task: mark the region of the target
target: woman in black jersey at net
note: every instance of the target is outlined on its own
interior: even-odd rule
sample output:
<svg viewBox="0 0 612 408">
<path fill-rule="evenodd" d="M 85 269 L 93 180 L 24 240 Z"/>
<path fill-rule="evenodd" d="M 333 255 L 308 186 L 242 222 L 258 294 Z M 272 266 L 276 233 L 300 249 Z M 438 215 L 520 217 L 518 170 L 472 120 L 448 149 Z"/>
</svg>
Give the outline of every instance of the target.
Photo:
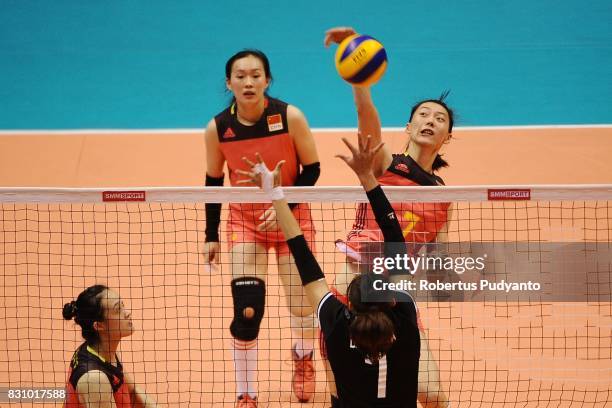
<svg viewBox="0 0 612 408">
<path fill-rule="evenodd" d="M 241 175 L 249 177 L 244 181 L 256 183 L 268 194 L 277 213 L 277 219 L 296 262 L 305 292 L 317 314 L 327 347 L 328 357 L 336 380 L 337 398 L 332 398 L 332 407 L 416 407 L 420 340 L 415 303 L 407 292 L 376 290 L 388 282 L 383 276 L 370 273 L 356 276 L 348 288 L 349 306 L 345 306 L 332 295 L 321 268 L 309 248 L 295 219 L 288 206 L 278 181 L 280 168 L 284 162 L 279 162 L 274 171 L 269 171 L 259 156 L 256 163 L 243 159 L 252 167 L 250 172 L 241 171 Z M 400 254 L 402 245 L 392 245 L 405 242 L 401 229 L 390 204 L 372 172 L 372 160 L 383 144 L 370 148 L 370 136 L 359 135 L 358 149 L 343 139 L 351 151 L 352 157 L 338 155 L 356 174 L 365 190 L 385 240 L 385 257 L 391 257 Z M 391 281 L 402 279 L 409 272 L 389 271 Z"/>
</svg>

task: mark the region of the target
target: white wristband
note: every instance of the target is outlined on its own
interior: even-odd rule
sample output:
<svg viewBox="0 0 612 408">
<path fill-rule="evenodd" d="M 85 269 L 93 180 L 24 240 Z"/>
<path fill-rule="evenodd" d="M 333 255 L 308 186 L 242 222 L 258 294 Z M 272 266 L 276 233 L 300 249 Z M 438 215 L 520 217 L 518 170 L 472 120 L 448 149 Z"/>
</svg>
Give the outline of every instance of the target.
<svg viewBox="0 0 612 408">
<path fill-rule="evenodd" d="M 284 192 L 282 188 L 283 187 L 274 187 L 276 188 L 272 188 L 269 192 L 266 192 L 269 198 L 273 201 L 284 199 Z"/>
<path fill-rule="evenodd" d="M 272 201 L 280 200 L 284 198 L 284 193 L 282 187 L 274 187 L 274 176 L 272 172 L 268 169 L 264 163 L 258 163 L 254 166 L 254 170 L 256 174 L 260 174 L 262 179 L 262 188 L 268 197 Z"/>
</svg>

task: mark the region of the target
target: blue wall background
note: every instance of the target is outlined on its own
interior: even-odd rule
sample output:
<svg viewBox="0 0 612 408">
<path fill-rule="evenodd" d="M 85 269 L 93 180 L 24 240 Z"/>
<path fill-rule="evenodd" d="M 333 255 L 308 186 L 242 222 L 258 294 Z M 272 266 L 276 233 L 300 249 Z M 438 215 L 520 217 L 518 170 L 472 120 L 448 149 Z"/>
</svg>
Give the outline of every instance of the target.
<svg viewBox="0 0 612 408">
<path fill-rule="evenodd" d="M 527 0 L 505 1 L 470 0 L 425 2 L 397 1 L 245 1 L 78 0 L 0 0 L 0 129 L 139 128 L 200 128 L 229 101 L 224 91 L 224 63 L 235 51 L 247 47 L 261 48 L 269 55 L 275 80 L 270 93 L 302 108 L 313 127 L 353 127 L 356 123 L 350 88 L 337 77 L 333 63 L 334 50 L 322 47 L 323 32 L 334 25 L 349 25 L 378 38 L 385 45 L 390 59 L 389 70 L 373 92 L 385 126 L 403 126 L 411 104 L 420 99 L 436 96 L 444 89 L 452 89 L 449 101 L 458 113 L 458 125 L 612 124 L 612 2 L 608 0 Z"/>
</svg>

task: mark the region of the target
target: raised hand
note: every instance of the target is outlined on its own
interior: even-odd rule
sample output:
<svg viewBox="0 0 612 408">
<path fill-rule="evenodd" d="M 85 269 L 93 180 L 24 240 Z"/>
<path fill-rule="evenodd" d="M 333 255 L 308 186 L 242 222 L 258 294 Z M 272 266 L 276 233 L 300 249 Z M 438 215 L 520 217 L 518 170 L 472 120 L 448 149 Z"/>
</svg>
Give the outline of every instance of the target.
<svg viewBox="0 0 612 408">
<path fill-rule="evenodd" d="M 324 39 L 324 43 L 325 47 L 329 47 L 330 43 L 340 43 L 346 38 L 352 35 L 356 34 L 356 32 L 353 28 L 349 27 L 335 27 L 326 31 Z"/>
<path fill-rule="evenodd" d="M 281 169 L 285 162 L 284 160 L 279 161 L 273 171 L 269 170 L 258 152 L 257 154 L 256 152 L 257 164 L 245 157 L 241 158 L 245 163 L 250 166 L 251 171 L 237 170 L 235 172 L 248 178 L 237 181 L 238 184 L 247 184 L 251 183 L 261 188 L 267 192 L 272 189 L 281 186 Z"/>
<path fill-rule="evenodd" d="M 383 147 L 384 143 L 382 142 L 373 148 L 370 147 L 371 141 L 371 137 L 358 133 L 358 147 L 353 146 L 346 138 L 341 138 L 352 154 L 352 157 L 339 154 L 335 156 L 344 161 L 355 173 L 360 179 L 371 176 L 373 177 L 373 171 L 372 167 L 375 157 L 379 150 Z"/>
</svg>

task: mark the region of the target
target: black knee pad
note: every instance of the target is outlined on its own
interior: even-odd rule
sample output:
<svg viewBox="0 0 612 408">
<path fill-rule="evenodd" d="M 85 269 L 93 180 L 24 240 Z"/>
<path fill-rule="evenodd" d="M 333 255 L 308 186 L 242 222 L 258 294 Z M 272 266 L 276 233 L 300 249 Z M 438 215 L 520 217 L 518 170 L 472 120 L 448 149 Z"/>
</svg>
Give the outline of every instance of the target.
<svg viewBox="0 0 612 408">
<path fill-rule="evenodd" d="M 233 279 L 231 283 L 234 308 L 234 317 L 230 327 L 230 331 L 233 337 L 239 340 L 246 341 L 255 340 L 258 336 L 260 325 L 264 315 L 265 303 L 265 282 L 261 279 L 254 277 L 240 277 L 242 278 Z M 254 309 L 254 316 L 251 318 L 245 318 L 243 313 L 245 309 L 250 307 Z"/>
</svg>

